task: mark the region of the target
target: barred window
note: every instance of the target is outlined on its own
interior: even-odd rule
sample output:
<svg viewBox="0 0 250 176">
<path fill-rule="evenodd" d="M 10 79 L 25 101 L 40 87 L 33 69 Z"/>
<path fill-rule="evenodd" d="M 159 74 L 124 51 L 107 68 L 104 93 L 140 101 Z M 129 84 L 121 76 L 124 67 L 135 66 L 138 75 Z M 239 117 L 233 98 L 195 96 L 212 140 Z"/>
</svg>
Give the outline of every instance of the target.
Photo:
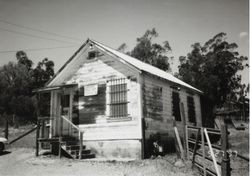
<svg viewBox="0 0 250 176">
<path fill-rule="evenodd" d="M 196 123 L 196 118 L 195 109 L 194 100 L 192 96 L 187 96 L 187 100 L 188 112 L 188 116 L 189 122 Z"/>
<path fill-rule="evenodd" d="M 172 92 L 172 114 L 175 118 L 176 121 L 181 121 L 180 106 L 179 107 L 180 101 L 179 93 L 177 92 Z"/>
<path fill-rule="evenodd" d="M 127 100 L 127 90 L 128 92 L 126 80 L 127 79 L 123 78 L 121 79 L 114 79 L 110 81 L 109 82 L 109 93 L 110 103 L 109 101 L 110 109 L 110 115 L 109 113 L 110 118 L 120 118 L 127 117 L 128 113 L 127 106 L 128 101 Z"/>
</svg>

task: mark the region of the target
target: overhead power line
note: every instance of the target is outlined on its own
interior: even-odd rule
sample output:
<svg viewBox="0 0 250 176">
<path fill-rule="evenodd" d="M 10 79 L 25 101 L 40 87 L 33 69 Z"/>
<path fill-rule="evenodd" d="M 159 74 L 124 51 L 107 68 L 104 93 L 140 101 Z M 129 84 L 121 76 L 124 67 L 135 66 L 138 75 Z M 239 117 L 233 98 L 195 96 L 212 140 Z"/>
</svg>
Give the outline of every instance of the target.
<svg viewBox="0 0 250 176">
<path fill-rule="evenodd" d="M 16 52 L 21 50 L 26 51 L 34 51 L 47 50 L 56 49 L 69 48 L 79 46 L 77 45 L 72 45 L 68 46 L 62 46 L 54 47 L 40 48 L 35 48 L 27 49 L 13 50 L 8 50 L 0 51 L 0 53 L 11 53 Z"/>
<path fill-rule="evenodd" d="M 13 30 L 2 28 L 0 28 L 0 30 L 8 32 L 15 33 L 17 34 L 31 37 L 36 38 L 47 40 L 55 41 L 63 43 L 77 44 L 81 44 L 79 43 L 66 41 L 55 39 L 44 37 L 36 35 L 30 34 L 25 33 Z"/>
<path fill-rule="evenodd" d="M 79 41 L 81 41 L 81 39 L 67 36 L 56 33 L 43 30 L 35 28 L 34 28 L 27 26 L 19 24 L 14 23 L 4 20 L 0 18 L 0 22 L 1 22 L 15 26 L 26 29 L 37 32 L 45 33 L 47 34 L 56 36 L 69 39 Z"/>
</svg>

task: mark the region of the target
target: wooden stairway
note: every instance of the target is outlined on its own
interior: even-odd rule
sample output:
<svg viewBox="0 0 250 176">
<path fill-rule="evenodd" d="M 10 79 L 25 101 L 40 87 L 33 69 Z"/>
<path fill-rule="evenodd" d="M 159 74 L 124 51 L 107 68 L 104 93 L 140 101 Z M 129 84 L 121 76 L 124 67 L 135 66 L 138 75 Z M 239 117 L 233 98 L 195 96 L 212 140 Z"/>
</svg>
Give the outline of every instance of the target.
<svg viewBox="0 0 250 176">
<path fill-rule="evenodd" d="M 87 150 L 85 145 L 82 146 L 82 150 L 80 154 L 80 147 L 79 140 L 78 140 L 74 138 L 67 138 L 66 140 L 64 137 L 61 143 L 61 148 L 70 158 L 77 159 L 86 159 L 95 158 L 95 154 L 92 153 L 91 150 L 88 149 Z"/>
<path fill-rule="evenodd" d="M 64 154 L 69 157 L 75 159 L 84 159 L 95 158 L 95 154 L 92 153 L 91 150 L 86 149 L 86 146 L 82 145 L 83 143 L 83 134 L 84 132 L 77 126 L 70 121 L 70 120 L 63 116 L 61 116 L 60 123 L 61 124 L 59 134 L 57 134 L 57 136 L 52 137 L 46 136 L 46 138 L 42 132 L 41 137 L 40 139 L 40 132 L 41 131 L 44 131 L 44 123 L 47 119 L 51 120 L 51 118 L 44 117 L 38 118 L 37 126 L 36 145 L 36 156 L 40 155 L 39 154 L 39 144 L 47 143 L 51 144 L 47 147 L 51 149 L 51 153 L 58 154 L 60 158 L 61 157 L 63 153 Z M 71 128 L 72 130 L 66 137 L 63 133 L 63 121 L 65 121 Z M 40 129 L 41 124 L 43 125 L 42 126 L 41 130 Z M 41 147 L 43 148 L 42 144 Z"/>
</svg>

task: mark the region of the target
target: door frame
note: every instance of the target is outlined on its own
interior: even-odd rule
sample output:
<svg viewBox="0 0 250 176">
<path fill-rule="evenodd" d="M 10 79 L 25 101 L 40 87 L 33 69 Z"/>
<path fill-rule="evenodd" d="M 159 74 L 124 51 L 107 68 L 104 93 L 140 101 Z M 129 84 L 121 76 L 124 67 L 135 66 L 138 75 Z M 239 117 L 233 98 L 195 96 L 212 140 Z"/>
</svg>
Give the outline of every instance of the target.
<svg viewBox="0 0 250 176">
<path fill-rule="evenodd" d="M 69 95 L 69 117 L 68 117 L 71 122 L 72 122 L 72 114 L 73 104 L 74 92 L 74 88 L 65 88 L 61 91 L 59 91 L 55 92 L 55 96 L 53 98 L 56 100 L 54 101 L 55 111 L 56 111 L 55 114 L 56 117 L 55 118 L 54 128 L 55 136 L 59 136 L 60 134 L 61 126 L 62 120 L 61 122 L 62 106 L 61 102 L 62 100 L 62 95 Z M 71 134 L 72 132 L 72 128 L 69 124 L 69 127 L 68 134 Z M 62 134 L 63 136 L 63 131 Z"/>
</svg>

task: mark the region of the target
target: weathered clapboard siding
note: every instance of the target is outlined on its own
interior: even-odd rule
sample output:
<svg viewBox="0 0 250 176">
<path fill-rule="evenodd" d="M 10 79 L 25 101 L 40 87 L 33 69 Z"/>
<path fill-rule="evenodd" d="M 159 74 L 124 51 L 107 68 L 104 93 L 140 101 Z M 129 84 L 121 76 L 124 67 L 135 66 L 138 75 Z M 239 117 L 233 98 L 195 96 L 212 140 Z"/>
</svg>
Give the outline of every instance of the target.
<svg viewBox="0 0 250 176">
<path fill-rule="evenodd" d="M 196 94 L 192 97 L 194 97 L 194 101 L 195 107 L 196 118 L 197 126 L 202 126 L 202 122 L 201 107 L 201 103 L 200 96 Z"/>
<path fill-rule="evenodd" d="M 75 71 L 73 75 L 67 80 L 65 80 L 66 84 L 78 83 L 79 84 L 85 85 L 97 83 L 106 83 L 106 81 L 112 78 L 131 77 L 136 77 L 138 73 L 134 70 L 110 56 L 106 53 L 102 53 L 102 51 L 97 49 L 94 50 L 98 50 L 101 53 L 99 57 L 95 59 L 89 60 L 87 60 L 87 56 L 86 53 L 84 53 L 78 57 L 81 57 L 82 61 L 77 71 Z"/>
<path fill-rule="evenodd" d="M 172 126 L 171 119 L 171 101 L 170 86 L 168 85 L 164 82 L 153 77 L 146 75 L 144 77 L 144 98 L 143 105 L 145 109 L 151 109 L 155 102 L 158 106 L 159 110 L 158 113 L 152 113 L 151 116 L 145 116 L 145 113 L 144 115 L 146 122 L 146 130 L 153 132 L 161 132 L 163 133 L 169 131 L 171 124 Z M 150 92 L 156 88 L 161 88 L 161 98 L 153 97 L 151 96 L 149 92 Z M 152 100 L 152 104 L 148 103 L 148 99 Z M 155 116 L 156 114 L 157 118 L 155 120 Z"/>
<path fill-rule="evenodd" d="M 150 152 L 150 145 L 152 145 L 150 141 L 153 135 L 160 133 L 161 138 L 162 142 L 170 147 L 170 142 L 172 138 L 173 140 L 174 135 L 173 131 L 172 108 L 172 92 L 174 91 L 179 93 L 180 102 L 184 103 L 184 111 L 186 119 L 186 123 L 188 124 L 188 113 L 187 98 L 189 90 L 183 86 L 178 90 L 175 89 L 176 85 L 170 82 L 161 79 L 157 79 L 156 77 L 146 74 L 143 78 L 143 108 L 145 109 L 143 112 L 143 116 L 145 119 L 145 144 L 146 144 L 145 148 L 146 152 Z M 201 115 L 199 95 L 195 93 L 192 93 L 194 100 L 195 111 L 196 115 L 196 119 L 197 125 L 201 125 Z M 182 122 L 177 122 L 177 126 L 180 132 L 180 135 L 184 135 L 183 134 Z M 157 93 L 162 96 L 160 98 L 158 95 L 154 96 L 153 90 L 157 89 L 161 90 Z M 151 112 L 152 108 L 155 111 Z M 155 109 L 156 106 L 156 111 Z M 165 149 L 168 150 L 170 149 Z"/>
<path fill-rule="evenodd" d="M 184 112 L 188 124 L 188 101 L 190 106 L 189 114 L 195 114 L 196 124 L 201 126 L 201 120 L 200 99 L 199 95 L 201 91 L 181 81 L 169 74 L 121 53 L 94 41 L 88 40 L 59 71 L 46 87 L 50 88 L 54 88 L 51 93 L 51 116 L 56 117 L 52 125 L 54 128 L 50 131 L 54 131 L 52 135 L 57 135 L 64 124 L 60 118 L 61 113 L 76 125 L 78 125 L 83 132 L 84 145 L 91 149 L 98 157 L 115 158 L 138 158 L 143 157 L 145 153 L 150 154 L 153 145 L 153 141 L 157 140 L 157 135 L 159 134 L 164 145 L 164 152 L 173 150 L 173 112 L 178 118 L 179 112 L 178 105 L 179 99 L 184 105 Z M 177 125 L 180 135 L 184 134 L 181 120 Z M 63 132 L 68 131 L 68 135 L 72 135 L 72 129 L 63 127 Z M 61 106 L 61 96 L 63 100 L 68 99 L 67 106 Z M 189 101 L 187 96 L 192 96 Z M 122 80 L 119 84 L 117 80 Z M 173 91 L 178 93 L 173 94 Z M 193 118 L 189 118 L 193 121 Z"/>
<path fill-rule="evenodd" d="M 102 51 L 94 48 L 100 52 L 100 56 L 92 60 L 87 60 L 87 55 L 83 52 L 79 57 L 84 60 L 80 68 L 69 78 L 65 79 L 66 84 L 77 84 L 81 87 L 92 84 L 96 84 L 104 86 L 108 86 L 106 82 L 112 78 L 127 78 L 128 93 L 127 91 L 128 103 L 128 109 L 129 119 L 126 119 L 126 121 L 121 120 L 115 121 L 110 121 L 108 116 L 109 112 L 108 97 L 105 97 L 106 103 L 102 98 L 98 97 L 100 92 L 95 96 L 91 97 L 87 97 L 81 96 L 80 90 L 79 95 L 79 104 L 84 104 L 83 109 L 79 111 L 79 125 L 84 131 L 84 140 L 93 140 L 134 139 L 141 139 L 141 133 L 137 133 L 140 131 L 139 120 L 140 120 L 139 113 L 139 107 L 138 102 L 139 96 L 138 92 L 140 87 L 138 81 L 138 72 L 125 65 Z M 105 96 L 109 96 L 107 88 L 106 88 Z M 103 104 L 104 106 L 100 105 Z"/>
</svg>

